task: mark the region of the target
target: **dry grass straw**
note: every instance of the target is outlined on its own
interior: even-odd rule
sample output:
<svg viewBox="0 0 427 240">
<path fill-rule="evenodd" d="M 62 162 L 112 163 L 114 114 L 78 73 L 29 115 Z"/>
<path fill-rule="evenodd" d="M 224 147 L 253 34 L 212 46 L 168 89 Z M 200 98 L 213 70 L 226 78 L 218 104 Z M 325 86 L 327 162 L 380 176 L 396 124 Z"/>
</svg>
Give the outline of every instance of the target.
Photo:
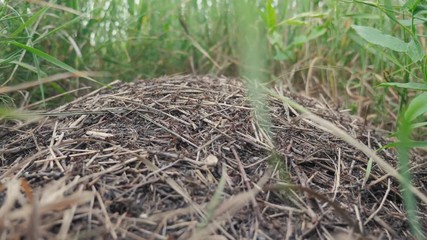
<svg viewBox="0 0 427 240">
<path fill-rule="evenodd" d="M 45 118 L 36 124 L 7 121 L 0 128 L 0 173 L 2 185 L 0 191 L 0 239 L 20 238 L 71 239 L 105 238 L 118 239 L 246 239 L 259 237 L 268 239 L 364 237 L 409 238 L 410 234 L 404 216 L 398 183 L 391 176 L 398 177 L 390 167 L 396 166 L 396 157 L 391 150 L 381 150 L 375 155 L 365 145 L 377 150 L 389 142 L 365 126 L 362 120 L 333 110 L 318 101 L 282 91 L 269 99 L 268 109 L 272 122 L 271 140 L 255 122 L 239 80 L 202 76 L 174 76 L 128 84 L 114 81 L 112 89 L 103 88 L 45 114 Z M 414 155 L 414 187 L 418 187 L 420 192 L 426 192 L 425 185 L 423 157 Z M 365 186 L 363 181 L 369 156 L 376 160 Z M 296 112 L 304 108 L 318 116 Z M 284 95 L 300 105 L 283 101 Z M 420 214 L 425 210 L 426 204 L 420 204 Z M 270 154 L 273 145 L 276 154 Z M 379 158 L 386 159 L 386 165 Z"/>
<path fill-rule="evenodd" d="M 365 144 L 361 143 L 347 133 L 330 122 L 317 116 L 306 109 L 302 106 L 298 104 L 286 97 L 282 95 L 274 94 L 274 96 L 281 100 L 285 103 L 290 105 L 302 113 L 303 113 L 302 117 L 309 119 L 318 124 L 324 129 L 328 130 L 331 133 L 347 142 L 354 147 L 358 149 L 374 160 L 377 164 L 393 177 L 400 181 L 403 181 L 403 177 L 389 164 L 378 156 L 375 151 L 367 147 Z M 425 203 L 427 204 L 427 196 L 412 185 L 411 190 L 412 192 Z"/>
</svg>

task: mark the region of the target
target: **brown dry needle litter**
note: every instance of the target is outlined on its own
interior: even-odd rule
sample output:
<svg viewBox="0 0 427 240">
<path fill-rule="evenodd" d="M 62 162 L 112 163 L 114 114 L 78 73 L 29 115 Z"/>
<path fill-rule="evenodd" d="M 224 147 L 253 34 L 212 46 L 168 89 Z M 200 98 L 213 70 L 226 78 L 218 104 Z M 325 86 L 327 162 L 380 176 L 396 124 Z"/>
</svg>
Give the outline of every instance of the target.
<svg viewBox="0 0 427 240">
<path fill-rule="evenodd" d="M 0 239 L 17 239 L 34 236 L 45 239 L 187 239 L 193 237 L 213 239 L 411 239 L 398 183 L 375 164 L 367 183 L 363 183 L 368 157 L 314 122 L 304 118 L 296 110 L 271 96 L 267 105 L 272 120 L 271 139 L 264 135 L 255 121 L 243 87 L 239 80 L 222 77 L 194 76 L 172 76 L 132 83 L 113 82 L 111 89 L 102 88 L 45 114 L 44 118 L 37 123 L 25 124 L 9 121 L 2 123 L 0 131 Z M 317 115 L 329 121 L 372 149 L 376 150 L 390 142 L 359 119 L 332 109 L 316 100 L 285 92 L 283 93 Z M 413 162 L 414 185 L 426 194 L 426 157 L 414 154 Z M 392 150 L 377 151 L 380 157 L 396 168 L 396 158 Z M 424 226 L 426 226 L 426 204 L 420 203 L 419 208 Z M 225 184 L 223 192 L 217 197 L 213 198 L 221 178 Z M 292 188 L 277 188 L 281 184 L 292 184 Z M 266 187 L 260 183 L 263 178 L 267 180 Z"/>
</svg>

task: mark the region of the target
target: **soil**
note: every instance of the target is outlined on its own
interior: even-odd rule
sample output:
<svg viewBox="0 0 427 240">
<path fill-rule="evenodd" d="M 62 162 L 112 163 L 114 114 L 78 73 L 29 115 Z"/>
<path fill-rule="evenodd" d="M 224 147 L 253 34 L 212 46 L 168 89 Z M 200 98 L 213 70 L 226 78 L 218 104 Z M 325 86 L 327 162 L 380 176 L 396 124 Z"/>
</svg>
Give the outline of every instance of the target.
<svg viewBox="0 0 427 240">
<path fill-rule="evenodd" d="M 369 157 L 335 135 L 329 130 L 305 118 L 293 108 L 275 97 L 268 97 L 268 103 L 263 105 L 268 112 L 271 125 L 259 125 L 240 80 L 221 77 L 197 76 L 169 76 L 153 80 L 130 83 L 114 82 L 111 88 L 102 88 L 45 114 L 42 120 L 36 122 L 4 121 L 0 127 L 0 239 L 274 239 L 412 239 L 398 182 L 374 162 L 369 177 L 365 179 Z M 329 107 L 320 101 L 277 89 L 276 90 L 321 117 L 331 122 L 360 142 L 375 150 L 380 157 L 396 168 L 397 159 L 392 149 L 382 147 L 391 142 L 359 118 Z M 427 193 L 426 156 L 414 154 L 412 159 L 414 184 L 422 193 Z M 427 229 L 426 205 L 420 202 L 419 211 L 423 227 Z"/>
</svg>

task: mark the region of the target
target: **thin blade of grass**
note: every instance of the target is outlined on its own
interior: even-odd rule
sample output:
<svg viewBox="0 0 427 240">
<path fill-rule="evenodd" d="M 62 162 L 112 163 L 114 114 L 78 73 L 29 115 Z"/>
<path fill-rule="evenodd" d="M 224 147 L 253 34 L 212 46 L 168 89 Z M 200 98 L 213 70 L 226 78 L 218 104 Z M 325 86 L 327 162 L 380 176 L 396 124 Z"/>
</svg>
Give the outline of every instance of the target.
<svg viewBox="0 0 427 240">
<path fill-rule="evenodd" d="M 26 28 L 30 26 L 38 20 L 38 18 L 48 10 L 48 7 L 44 7 L 38 11 L 33 15 L 24 23 L 17 28 L 13 33 L 11 33 L 9 37 L 11 38 L 15 38 L 16 37 Z"/>
<path fill-rule="evenodd" d="M 404 181 L 404 177 L 395 169 L 392 166 L 382 159 L 372 150 L 352 137 L 347 133 L 336 126 L 332 123 L 315 115 L 302 106 L 286 97 L 271 91 L 271 95 L 286 104 L 288 104 L 300 112 L 303 113 L 302 117 L 307 118 L 322 126 L 330 131 L 334 135 L 340 138 L 345 141 L 371 158 L 385 171 L 395 178 L 400 181 Z M 425 203 L 427 203 L 427 196 L 418 189 L 411 185 L 410 190 Z"/>
<path fill-rule="evenodd" d="M 27 82 L 13 86 L 8 86 L 0 87 L 0 94 L 10 93 L 29 88 L 41 85 L 42 84 L 48 83 L 64 79 L 79 77 L 89 78 L 87 77 L 90 76 L 101 76 L 103 75 L 98 72 L 80 71 L 75 71 L 77 72 L 67 73 L 61 73 L 46 77 L 39 80 L 36 80 L 31 82 Z"/>
<path fill-rule="evenodd" d="M 16 46 L 26 50 L 36 55 L 41 58 L 42 58 L 51 63 L 63 69 L 75 74 L 79 74 L 81 72 L 66 64 L 54 57 L 40 50 L 15 41 L 11 41 L 10 43 Z M 87 76 L 82 75 L 80 76 L 84 78 L 101 85 L 106 87 L 106 84 L 100 82 L 92 78 Z"/>
</svg>

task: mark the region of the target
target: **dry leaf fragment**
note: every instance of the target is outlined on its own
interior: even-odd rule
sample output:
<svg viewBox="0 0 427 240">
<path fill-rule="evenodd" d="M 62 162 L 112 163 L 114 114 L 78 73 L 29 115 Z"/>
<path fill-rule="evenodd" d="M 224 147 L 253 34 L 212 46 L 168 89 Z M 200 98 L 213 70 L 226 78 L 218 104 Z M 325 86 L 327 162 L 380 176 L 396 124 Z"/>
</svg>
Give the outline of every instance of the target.
<svg viewBox="0 0 427 240">
<path fill-rule="evenodd" d="M 107 133 L 98 131 L 88 131 L 87 130 L 86 135 L 96 138 L 103 140 L 106 140 L 107 138 L 111 138 L 115 136 L 112 134 Z"/>
<path fill-rule="evenodd" d="M 204 164 L 205 162 L 206 166 L 211 167 L 216 166 L 218 162 L 218 158 L 214 155 L 210 154 L 204 159 Z"/>
</svg>

